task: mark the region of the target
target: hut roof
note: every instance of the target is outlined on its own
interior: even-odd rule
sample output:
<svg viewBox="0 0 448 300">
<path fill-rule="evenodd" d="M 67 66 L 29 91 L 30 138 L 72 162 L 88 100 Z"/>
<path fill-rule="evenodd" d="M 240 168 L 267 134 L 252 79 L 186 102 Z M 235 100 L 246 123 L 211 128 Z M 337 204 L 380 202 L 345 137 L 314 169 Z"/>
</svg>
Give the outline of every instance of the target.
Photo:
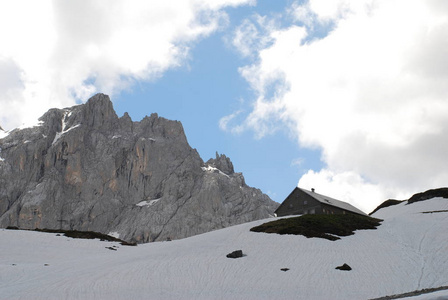
<svg viewBox="0 0 448 300">
<path fill-rule="evenodd" d="M 300 188 L 298 188 L 302 191 L 306 193 L 318 201 L 324 204 L 330 205 L 335 207 L 349 211 L 357 214 L 364 215 L 366 216 L 367 214 L 348 203 L 323 195 L 319 194 L 314 191 L 310 191 Z"/>
</svg>

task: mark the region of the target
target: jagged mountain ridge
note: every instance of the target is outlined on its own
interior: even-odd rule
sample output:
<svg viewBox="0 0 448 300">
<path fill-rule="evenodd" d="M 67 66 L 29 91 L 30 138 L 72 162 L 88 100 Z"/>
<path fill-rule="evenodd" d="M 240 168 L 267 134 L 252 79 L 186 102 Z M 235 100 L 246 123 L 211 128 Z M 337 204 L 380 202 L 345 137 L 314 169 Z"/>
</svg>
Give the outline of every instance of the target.
<svg viewBox="0 0 448 300">
<path fill-rule="evenodd" d="M 0 139 L 0 227 L 15 226 L 22 228 L 42 228 L 97 231 L 102 233 L 118 235 L 122 240 L 144 242 L 182 238 L 224 227 L 267 217 L 273 212 L 278 204 L 258 190 L 247 186 L 241 173 L 234 173 L 233 164 L 225 155 L 218 155 L 204 164 L 197 151 L 189 146 L 181 122 L 171 121 L 152 114 L 139 122 L 133 122 L 126 112 L 120 119 L 116 114 L 109 97 L 103 94 L 97 94 L 84 104 L 64 109 L 51 109 L 39 119 L 39 125 L 31 128 L 13 130 Z"/>
</svg>

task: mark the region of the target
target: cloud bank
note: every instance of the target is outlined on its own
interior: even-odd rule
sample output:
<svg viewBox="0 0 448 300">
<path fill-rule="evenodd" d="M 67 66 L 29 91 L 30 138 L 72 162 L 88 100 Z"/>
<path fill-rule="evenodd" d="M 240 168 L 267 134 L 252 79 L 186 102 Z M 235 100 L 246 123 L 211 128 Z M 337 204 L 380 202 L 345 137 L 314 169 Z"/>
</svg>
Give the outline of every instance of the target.
<svg viewBox="0 0 448 300">
<path fill-rule="evenodd" d="M 448 144 L 448 2 L 441 0 L 355 0 L 311 0 L 305 3 L 294 2 L 287 10 L 287 16 L 291 21 L 288 26 L 269 28 L 270 44 L 252 48 L 257 58 L 254 63 L 240 69 L 240 74 L 248 81 L 256 96 L 252 111 L 241 126 L 252 129 L 260 136 L 272 133 L 277 127 L 286 125 L 294 132 L 301 147 L 320 149 L 326 167 L 321 170 L 310 170 L 300 178 L 299 185 L 305 188 L 315 187 L 322 193 L 348 200 L 368 212 L 388 197 L 408 197 L 418 191 L 448 185 L 448 171 L 446 167 Z M 248 41 L 258 35 L 247 20 L 235 36 L 235 46 L 241 45 L 242 54 L 248 56 L 248 45 L 261 45 L 253 42 L 242 44 L 244 28 L 248 29 Z"/>
<path fill-rule="evenodd" d="M 222 8 L 255 3 L 250 0 L 213 0 L 145 1 L 141 0 L 131 1 L 116 0 L 112 1 L 87 0 L 75 1 L 20 1 L 4 1 L 0 3 L 0 121 L 4 129 L 10 129 L 36 119 L 49 108 L 69 106 L 84 100 L 94 93 L 99 91 L 110 94 L 117 93 L 132 86 L 135 81 L 152 80 L 163 74 L 168 69 L 177 67 L 187 62 L 190 48 L 195 41 L 207 36 L 227 23 L 227 16 Z"/>
</svg>

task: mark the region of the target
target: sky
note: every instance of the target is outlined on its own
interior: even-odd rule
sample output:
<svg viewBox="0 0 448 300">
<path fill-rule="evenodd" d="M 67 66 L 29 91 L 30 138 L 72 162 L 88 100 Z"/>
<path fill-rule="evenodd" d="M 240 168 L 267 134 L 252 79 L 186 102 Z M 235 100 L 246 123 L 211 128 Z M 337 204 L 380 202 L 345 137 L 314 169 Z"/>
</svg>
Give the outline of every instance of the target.
<svg viewBox="0 0 448 300">
<path fill-rule="evenodd" d="M 119 117 L 127 111 L 135 122 L 154 112 L 163 117 L 182 122 L 190 145 L 198 151 L 205 162 L 217 152 L 230 157 L 237 172 L 242 172 L 248 185 L 259 188 L 277 202 L 282 202 L 297 185 L 348 202 L 368 212 L 388 198 L 407 199 L 414 193 L 448 185 L 448 119 L 448 0 L 262 0 L 96 1 L 18 1 L 0 1 L 0 126 L 5 130 L 32 123 L 51 107 L 61 108 L 83 103 L 97 92 L 109 94 Z"/>
</svg>

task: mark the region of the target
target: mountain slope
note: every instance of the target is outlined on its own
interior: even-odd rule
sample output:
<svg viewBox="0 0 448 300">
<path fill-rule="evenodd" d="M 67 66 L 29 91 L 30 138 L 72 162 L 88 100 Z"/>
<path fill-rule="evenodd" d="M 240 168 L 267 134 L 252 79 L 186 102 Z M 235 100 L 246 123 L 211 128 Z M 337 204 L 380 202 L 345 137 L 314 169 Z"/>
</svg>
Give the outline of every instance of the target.
<svg viewBox="0 0 448 300">
<path fill-rule="evenodd" d="M 368 299 L 422 289 L 448 285 L 448 231 L 448 212 L 428 213 L 423 212 L 448 210 L 448 199 L 436 198 L 407 205 L 403 203 L 380 210 L 373 216 L 384 220 L 377 230 L 356 231 L 354 235 L 335 241 L 291 235 L 280 235 L 250 232 L 250 228 L 267 221 L 261 220 L 227 228 L 177 241 L 146 244 L 135 247 L 125 247 L 115 243 L 69 239 L 65 237 L 33 232 L 0 230 L 0 267 L 0 299 L 218 299 Z M 241 248 L 246 256 L 236 259 L 226 258 L 226 254 Z M 346 263 L 351 267 L 353 271 L 339 271 L 334 268 Z M 117 251 L 111 251 L 105 247 L 119 247 Z M 289 268 L 285 273 L 281 268 Z"/>
<path fill-rule="evenodd" d="M 247 186 L 241 173 L 235 173 L 231 161 L 222 154 L 204 164 L 197 151 L 189 146 L 181 122 L 166 120 L 153 113 L 139 122 L 133 122 L 127 114 L 118 119 L 108 96 L 98 93 L 85 104 L 63 109 L 52 109 L 40 118 L 40 123 L 32 128 L 18 129 L 0 135 L 0 227 L 14 226 L 31 229 L 40 228 L 93 231 L 110 234 L 128 241 L 146 242 L 182 238 L 232 225 L 267 217 L 272 214 L 278 204 L 271 200 L 259 190 Z"/>
</svg>

